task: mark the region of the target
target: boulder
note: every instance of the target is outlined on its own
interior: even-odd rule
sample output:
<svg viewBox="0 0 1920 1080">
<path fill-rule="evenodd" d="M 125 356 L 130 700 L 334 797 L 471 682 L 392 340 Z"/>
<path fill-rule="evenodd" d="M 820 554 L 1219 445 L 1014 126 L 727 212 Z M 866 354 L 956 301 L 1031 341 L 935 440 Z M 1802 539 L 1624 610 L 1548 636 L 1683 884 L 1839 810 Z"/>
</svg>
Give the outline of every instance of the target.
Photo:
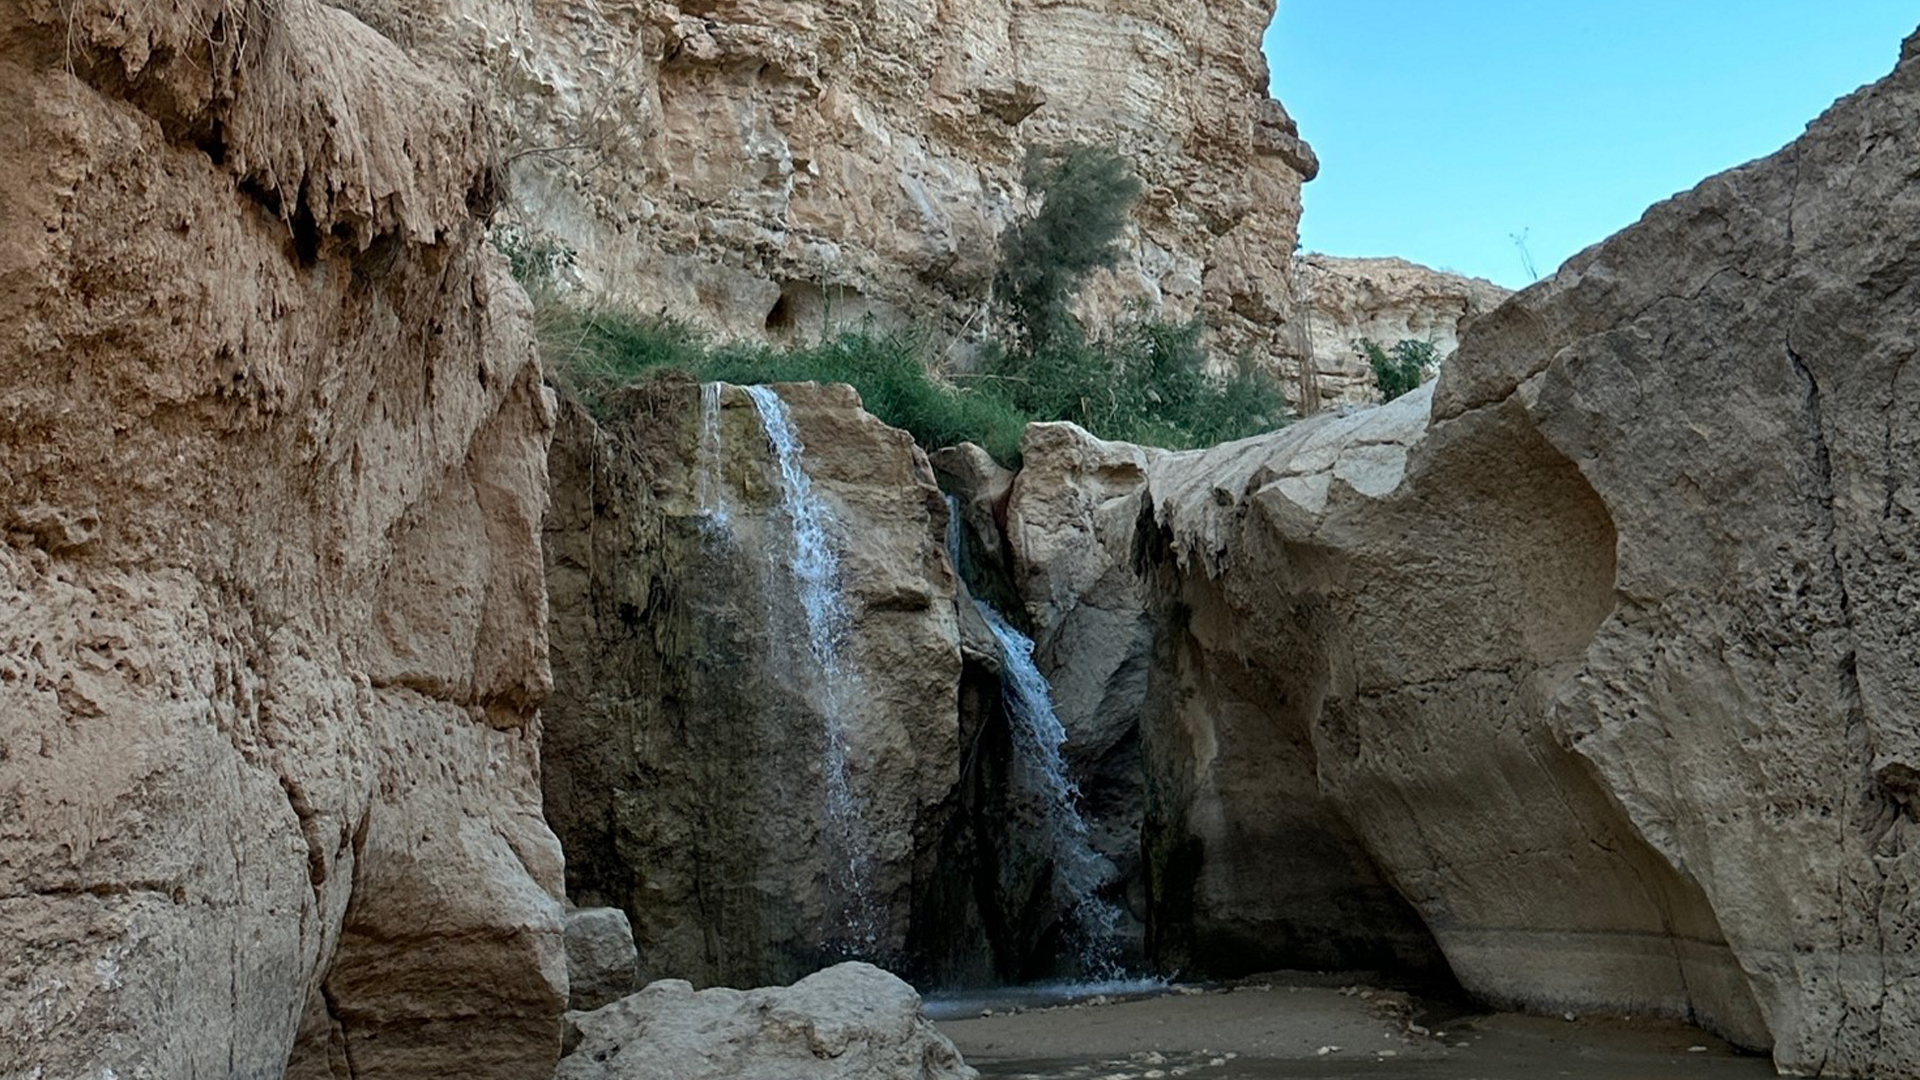
<svg viewBox="0 0 1920 1080">
<path fill-rule="evenodd" d="M 638 988 L 638 957 L 629 920 L 624 912 L 615 908 L 587 908 L 568 910 L 565 917 L 565 942 L 570 995 L 569 1006 L 571 1010 L 592 1010 L 626 996 Z"/>
<path fill-rule="evenodd" d="M 843 963 L 804 978 L 792 986 L 745 991 L 721 988 L 696 991 L 684 980 L 665 980 L 596 1011 L 569 1014 L 579 1039 L 556 1071 L 554 1080 L 973 1080 L 979 1075 L 965 1064 L 951 1042 L 924 1017 L 919 996 L 908 984 L 878 968 L 862 963 Z"/>
</svg>

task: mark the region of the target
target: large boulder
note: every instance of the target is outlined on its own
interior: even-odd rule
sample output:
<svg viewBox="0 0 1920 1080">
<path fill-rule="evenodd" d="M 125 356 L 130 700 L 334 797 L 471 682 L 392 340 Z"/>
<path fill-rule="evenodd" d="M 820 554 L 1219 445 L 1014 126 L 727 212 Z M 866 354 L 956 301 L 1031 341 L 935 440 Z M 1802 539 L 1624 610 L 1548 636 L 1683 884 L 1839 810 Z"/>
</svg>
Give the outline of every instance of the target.
<svg viewBox="0 0 1920 1080">
<path fill-rule="evenodd" d="M 778 389 L 798 441 L 797 455 L 784 464 L 748 391 L 667 380 L 641 386 L 615 401 L 617 420 L 604 428 L 575 406 L 565 408 L 551 458 L 553 508 L 545 528 L 556 689 L 546 711 L 544 778 L 547 817 L 566 845 L 569 895 L 579 903 L 622 907 L 631 919 L 646 974 L 735 986 L 790 980 L 844 955 L 898 959 L 906 950 L 916 884 L 923 886 L 962 761 L 958 707 L 961 666 L 955 580 L 945 554 L 946 508 L 925 458 L 908 436 L 865 413 L 850 387 L 789 384 Z M 819 544 L 801 543 L 787 494 L 803 480 L 815 512 Z"/>
<path fill-rule="evenodd" d="M 974 1080 L 978 1073 L 966 1066 L 950 1041 L 923 1015 L 919 996 L 906 982 L 865 963 L 844 963 L 808 976 L 791 986 L 744 991 L 721 988 L 696 991 L 685 980 L 664 980 L 602 1009 L 569 1016 L 579 1039 L 561 1063 L 554 1080 Z"/>
<path fill-rule="evenodd" d="M 561 853 L 539 810 L 537 707 L 548 687 L 539 540 L 550 411 L 527 335 L 525 303 L 483 235 L 493 176 L 475 102 L 343 13 L 310 1 L 137 3 L 9 3 L 0 15 L 0 424 L 0 942 L 0 1073 L 9 1076 L 338 1076 L 377 1077 L 542 1075 L 558 1057 L 567 984 L 561 945 Z"/>
<path fill-rule="evenodd" d="M 630 922 L 624 911 L 616 908 L 568 909 L 565 919 L 565 938 L 571 1010 L 591 1010 L 626 996 L 638 988 L 638 956 Z"/>
</svg>

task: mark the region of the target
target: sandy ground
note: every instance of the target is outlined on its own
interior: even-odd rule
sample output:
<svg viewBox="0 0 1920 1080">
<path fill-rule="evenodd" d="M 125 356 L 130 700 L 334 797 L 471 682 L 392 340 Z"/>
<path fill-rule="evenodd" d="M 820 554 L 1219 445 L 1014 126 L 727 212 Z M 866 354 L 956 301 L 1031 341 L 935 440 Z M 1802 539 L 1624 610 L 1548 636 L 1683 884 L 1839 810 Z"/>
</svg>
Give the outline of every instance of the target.
<svg viewBox="0 0 1920 1080">
<path fill-rule="evenodd" d="M 1564 1077 L 1586 1080 L 1755 1080 L 1775 1075 L 1767 1059 L 1738 1055 L 1722 1042 L 1688 1026 L 1664 1022 L 1526 1017 L 1507 1014 L 1464 1015 L 1389 991 L 1260 983 L 1227 991 L 1181 991 L 1142 1000 L 1025 1009 L 1011 1013 L 982 1002 L 994 1015 L 942 1020 L 939 1025 L 984 1077 L 1005 1080 L 1154 1080 L 1177 1077 L 1205 1080 L 1266 1080 L 1361 1077 L 1377 1080 L 1529 1080 Z"/>
</svg>

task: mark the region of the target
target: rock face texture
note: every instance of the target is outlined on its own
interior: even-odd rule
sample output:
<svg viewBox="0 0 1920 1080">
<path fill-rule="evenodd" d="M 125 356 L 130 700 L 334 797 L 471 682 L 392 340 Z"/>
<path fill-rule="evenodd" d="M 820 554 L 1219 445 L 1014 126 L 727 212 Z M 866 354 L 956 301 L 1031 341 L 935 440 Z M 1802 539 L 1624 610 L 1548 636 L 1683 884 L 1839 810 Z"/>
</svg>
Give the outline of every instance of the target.
<svg viewBox="0 0 1920 1080">
<path fill-rule="evenodd" d="M 923 1016 L 919 995 L 900 979 L 865 963 L 844 963 L 811 975 L 791 986 L 747 991 L 719 988 L 696 992 L 687 981 L 666 980 L 599 1010 L 569 1016 L 581 1039 L 562 1061 L 554 1080 L 973 1080 L 979 1074 L 964 1064 L 953 1044 Z"/>
<path fill-rule="evenodd" d="M 557 242 L 573 255 L 561 274 L 595 296 L 687 316 L 730 336 L 779 337 L 878 318 L 917 321 L 966 337 L 982 330 L 998 235 L 1024 197 L 1018 178 L 1027 148 L 1074 140 L 1113 146 L 1134 162 L 1147 188 L 1121 266 L 1089 289 L 1088 312 L 1104 323 L 1135 299 L 1181 319 L 1204 312 L 1228 348 L 1279 362 L 1292 356 L 1290 268 L 1302 186 L 1318 165 L 1284 110 L 1267 96 L 1268 72 L 1259 46 L 1273 0 L 1147 2 L 1143 0 L 909 0 L 873 5 L 846 0 L 600 3 L 517 0 L 351 0 L 347 7 L 410 48 L 482 68 L 504 128 L 514 218 L 534 243 Z"/>
<path fill-rule="evenodd" d="M 0 362 L 0 942 L 0 1075 L 535 1077 L 557 1060 L 567 985 L 561 943 L 561 850 L 539 815 L 536 707 L 548 688 L 539 538 L 550 413 L 524 327 L 524 303 L 482 235 L 490 184 L 477 106 L 342 12 L 300 0 L 204 3 L 19 3 L 0 9 Z"/>
<path fill-rule="evenodd" d="M 638 956 L 630 921 L 624 912 L 615 908 L 588 908 L 568 910 L 565 917 L 565 938 L 571 1010 L 594 1010 L 638 990 Z"/>
<path fill-rule="evenodd" d="M 1359 343 L 1366 338 L 1388 348 L 1404 338 L 1432 342 L 1441 361 L 1454 354 L 1468 325 L 1503 302 L 1512 291 L 1485 280 L 1435 270 L 1396 258 L 1342 258 L 1315 253 L 1295 260 L 1296 322 L 1304 336 L 1314 378 L 1301 381 L 1302 393 L 1316 393 L 1316 400 L 1298 402 L 1303 412 L 1311 413 L 1329 405 L 1374 403 L 1380 399 L 1370 366 L 1359 352 Z"/>
<path fill-rule="evenodd" d="M 1435 384 L 1381 409 L 1320 417 L 1267 437 L 1146 462 L 1133 565 L 1157 633 L 1142 718 L 1150 928 L 1160 955 L 1207 961 L 1207 938 L 1277 940 L 1262 853 L 1285 852 L 1312 872 L 1388 882 L 1469 990 L 1506 1004 L 1682 1014 L 1772 1054 L 1786 1073 L 1908 1076 L 1920 1069 L 1920 1006 L 1913 999 L 1916 677 L 1916 549 L 1920 549 L 1920 384 L 1910 363 L 1920 331 L 1913 135 L 1920 108 L 1920 37 L 1891 77 L 1840 102 L 1780 154 L 1706 181 L 1477 322 Z M 1038 542 L 1009 527 L 1027 583 L 1119 572 L 1121 543 L 1059 513 Z M 1073 594 L 1049 585 L 1028 595 L 1037 610 Z M 1028 468 L 1092 454 L 1068 443 Z M 1072 502 L 1073 484 L 1053 480 L 1053 502 Z"/>
<path fill-rule="evenodd" d="M 818 505 L 833 597 L 809 594 L 804 573 L 822 554 L 802 544 L 785 495 L 792 489 L 754 402 L 737 386 L 708 398 L 691 382 L 663 382 L 637 388 L 616 407 L 628 422 L 604 430 L 573 406 L 563 413 L 550 461 L 554 505 L 545 529 L 556 688 L 546 710 L 545 766 L 546 814 L 567 848 L 569 894 L 577 903 L 619 906 L 632 918 L 644 972 L 737 986 L 798 977 L 837 953 L 897 959 L 906 948 L 914 886 L 927 867 L 962 760 L 957 705 L 961 668 L 954 579 L 944 553 L 945 504 L 910 437 L 866 415 L 849 387 L 781 386 L 800 448 L 794 466 Z M 824 633 L 834 655 L 824 664 L 812 647 Z"/>
</svg>

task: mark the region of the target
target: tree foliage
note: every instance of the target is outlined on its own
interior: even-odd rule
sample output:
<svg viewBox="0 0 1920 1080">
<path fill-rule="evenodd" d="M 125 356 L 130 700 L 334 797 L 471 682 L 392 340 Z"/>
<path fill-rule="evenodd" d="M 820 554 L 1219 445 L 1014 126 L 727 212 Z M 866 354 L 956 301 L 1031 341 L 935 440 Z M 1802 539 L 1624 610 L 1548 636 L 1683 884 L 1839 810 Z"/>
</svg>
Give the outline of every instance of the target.
<svg viewBox="0 0 1920 1080">
<path fill-rule="evenodd" d="M 1001 266 L 995 281 L 997 299 L 1022 345 L 1038 348 L 1059 334 L 1076 330 L 1067 307 L 1084 278 L 1094 270 L 1113 265 L 1119 255 L 1116 246 L 1142 189 L 1124 159 L 1107 148 L 1073 145 L 1029 152 L 1022 179 L 1030 193 L 1040 199 L 1038 210 L 1013 224 L 1001 235 Z"/>
<path fill-rule="evenodd" d="M 1403 339 L 1387 350 L 1374 340 L 1362 338 L 1360 342 L 1360 352 L 1369 362 L 1383 401 L 1391 401 L 1418 388 L 1429 371 L 1437 367 L 1439 360 L 1436 346 L 1432 342 L 1418 339 Z"/>
</svg>

